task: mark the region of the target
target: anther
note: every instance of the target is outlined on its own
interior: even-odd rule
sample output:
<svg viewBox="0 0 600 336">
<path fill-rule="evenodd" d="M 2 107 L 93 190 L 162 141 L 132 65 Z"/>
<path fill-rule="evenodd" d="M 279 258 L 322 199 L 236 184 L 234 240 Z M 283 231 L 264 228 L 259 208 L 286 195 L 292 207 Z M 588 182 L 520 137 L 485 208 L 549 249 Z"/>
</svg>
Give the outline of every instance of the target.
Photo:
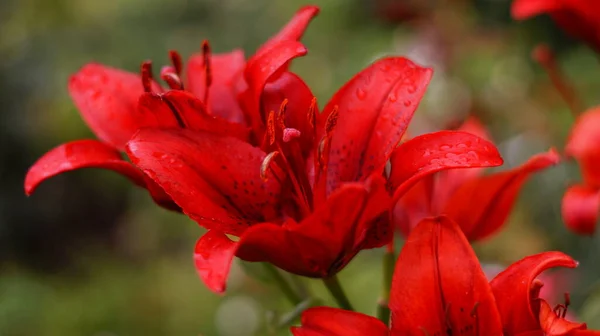
<svg viewBox="0 0 600 336">
<path fill-rule="evenodd" d="M 183 66 L 183 64 L 181 56 L 178 52 L 174 50 L 170 50 L 169 53 L 169 57 L 177 75 L 181 77 Z"/>
<path fill-rule="evenodd" d="M 277 115 L 278 128 L 279 126 L 282 130 L 286 128 L 284 120 L 285 119 L 285 115 L 287 108 L 288 100 L 286 99 L 284 99 L 281 104 Z"/>
<path fill-rule="evenodd" d="M 263 181 L 267 181 L 267 171 L 270 169 L 270 165 L 272 161 L 276 158 L 279 154 L 278 150 L 270 153 L 266 156 L 261 164 L 260 171 L 260 176 Z"/>
<path fill-rule="evenodd" d="M 275 141 L 275 130 L 275 115 L 274 111 L 271 111 L 268 116 L 267 123 L 267 134 L 269 141 L 269 145 L 273 145 Z"/>
<path fill-rule="evenodd" d="M 203 60 L 205 68 L 205 87 L 204 100 L 205 104 L 207 103 L 209 88 L 212 83 L 212 78 L 211 59 L 210 61 L 211 55 L 211 49 L 208 40 L 204 40 L 201 47 L 202 49 Z"/>
<path fill-rule="evenodd" d="M 316 111 L 317 101 L 316 97 L 313 97 L 308 111 L 307 118 L 309 122 L 311 127 L 314 129 L 316 126 Z"/>
<path fill-rule="evenodd" d="M 141 67 L 141 74 L 142 84 L 145 92 L 152 92 L 152 83 L 153 79 L 152 68 L 152 62 L 149 60 L 142 62 Z"/>
<path fill-rule="evenodd" d="M 331 112 L 328 117 L 326 121 L 325 129 L 327 134 L 330 134 L 336 126 L 338 118 L 338 106 L 336 105 Z"/>
</svg>

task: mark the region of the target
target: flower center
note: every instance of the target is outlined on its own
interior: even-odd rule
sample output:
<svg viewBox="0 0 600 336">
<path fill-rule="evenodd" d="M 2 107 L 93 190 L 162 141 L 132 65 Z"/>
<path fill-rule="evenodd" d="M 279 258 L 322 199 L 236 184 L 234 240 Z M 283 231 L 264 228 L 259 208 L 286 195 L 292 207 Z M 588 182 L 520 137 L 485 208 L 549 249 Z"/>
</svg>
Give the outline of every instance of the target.
<svg viewBox="0 0 600 336">
<path fill-rule="evenodd" d="M 308 216 L 314 208 L 314 194 L 319 191 L 314 189 L 327 163 L 327 155 L 331 138 L 331 134 L 337 119 L 337 112 L 330 115 L 326 124 L 326 134 L 316 148 L 303 148 L 302 145 L 307 137 L 314 139 L 317 133 L 316 120 L 316 99 L 313 99 L 306 115 L 310 127 L 303 132 L 313 134 L 303 134 L 298 128 L 290 127 L 285 123 L 288 100 L 284 99 L 277 113 L 273 110 L 268 114 L 266 135 L 262 147 L 269 153 L 265 158 L 261 167 L 261 176 L 266 179 L 266 171 L 270 168 L 274 177 L 279 180 L 283 188 L 288 188 L 290 197 L 294 204 L 293 209 L 296 213 L 290 215 L 298 221 Z M 316 142 L 310 141 L 311 145 Z"/>
</svg>

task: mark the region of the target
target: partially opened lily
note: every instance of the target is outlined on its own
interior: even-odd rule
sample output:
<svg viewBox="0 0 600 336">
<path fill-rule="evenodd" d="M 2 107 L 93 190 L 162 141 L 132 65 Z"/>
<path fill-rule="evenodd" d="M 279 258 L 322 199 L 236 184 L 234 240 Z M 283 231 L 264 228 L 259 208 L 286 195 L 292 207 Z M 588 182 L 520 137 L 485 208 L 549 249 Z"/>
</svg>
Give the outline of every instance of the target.
<svg viewBox="0 0 600 336">
<path fill-rule="evenodd" d="M 600 207 L 600 134 L 598 130 L 600 126 L 600 107 L 595 107 L 581 114 L 576 121 L 571 131 L 565 150 L 565 154 L 575 159 L 579 164 L 582 174 L 583 180 L 581 184 L 571 186 L 566 192 L 563 198 L 562 205 L 562 216 L 568 228 L 576 233 L 590 235 L 594 233 L 596 229 Z"/>
<path fill-rule="evenodd" d="M 137 168 L 124 160 L 121 155 L 126 143 L 138 129 L 145 128 L 163 129 L 176 128 L 207 131 L 220 134 L 233 134 L 246 142 L 254 138 L 248 125 L 256 124 L 251 119 L 253 115 L 244 111 L 238 96 L 247 89 L 246 81 L 253 81 L 252 76 L 261 74 L 253 70 L 258 65 L 282 72 L 281 77 L 285 76 L 285 68 L 290 59 L 306 52 L 305 48 L 297 43 L 311 20 L 319 11 L 317 7 L 308 6 L 299 10 L 289 23 L 277 34 L 259 48 L 246 64 L 242 50 L 212 56 L 207 42 L 203 43 L 203 52 L 190 58 L 186 70 L 178 53 L 170 52 L 172 65 L 163 67 L 159 76 L 168 84 L 169 89 L 165 89 L 152 79 L 151 62 L 143 62 L 140 75 L 94 63 L 86 65 L 69 79 L 69 91 L 84 120 L 100 140 L 79 140 L 60 145 L 44 155 L 30 168 L 25 181 L 25 192 L 29 195 L 46 179 L 61 173 L 82 168 L 95 168 L 110 169 L 127 177 L 137 184 L 148 189 L 155 200 L 163 206 L 174 209 L 180 209 L 163 190 Z M 278 50 L 279 54 L 275 53 L 265 56 L 265 51 Z M 187 76 L 183 78 L 184 70 Z"/>
<path fill-rule="evenodd" d="M 383 322 L 370 316 L 334 308 L 323 307 L 311 308 L 303 313 L 301 327 L 292 327 L 292 333 L 296 336 L 410 336 L 435 335 L 502 336 L 551 336 L 568 335 L 573 336 L 600 335 L 599 331 L 588 331 L 585 324 L 569 322 L 564 319 L 566 305 L 559 305 L 553 311 L 547 302 L 537 297 L 541 284 L 536 278 L 543 271 L 553 267 L 576 267 L 577 263 L 568 256 L 559 252 L 547 252 L 525 258 L 513 264 L 488 283 L 479 263 L 460 227 L 447 217 L 426 218 L 411 232 L 403 247 L 397 262 L 391 290 L 390 308 L 392 312 L 389 329 Z"/>
<path fill-rule="evenodd" d="M 568 33 L 575 37 L 583 40 L 598 52 L 600 52 L 600 2 L 593 0 L 514 0 L 512 4 L 511 11 L 512 17 L 519 20 L 525 19 L 542 14 L 547 14 Z"/>
<path fill-rule="evenodd" d="M 424 178 L 402 197 L 395 207 L 394 214 L 394 223 L 405 236 L 424 218 L 437 215 L 446 215 L 458 222 L 469 240 L 478 240 L 488 237 L 500 229 L 508 217 L 521 188 L 529 177 L 533 174 L 556 164 L 559 160 L 559 156 L 553 149 L 548 152 L 536 155 L 521 166 L 502 172 L 486 175 L 482 175 L 483 169 L 460 169 L 445 171 Z M 486 130 L 475 118 L 469 118 L 459 129 L 479 136 L 486 139 L 490 139 Z M 392 155 L 392 171 L 394 168 L 394 159 Z M 396 184 L 395 180 L 391 179 L 392 186 Z"/>
<path fill-rule="evenodd" d="M 201 277 L 210 288 L 222 292 L 232 259 L 235 255 L 247 261 L 267 261 L 286 271 L 305 276 L 326 278 L 333 276 L 347 264 L 361 249 L 382 246 L 391 241 L 391 231 L 386 222 L 390 201 L 383 174 L 387 160 L 394 152 L 403 159 L 393 174 L 402 189 L 428 173 L 451 167 L 494 166 L 502 163 L 494 144 L 466 132 L 443 132 L 421 136 L 396 147 L 424 93 L 432 72 L 403 57 L 391 57 L 379 60 L 358 74 L 341 88 L 318 115 L 315 101 L 304 83 L 292 73 L 287 86 L 295 96 L 283 96 L 274 110 L 273 96 L 266 90 L 261 93 L 267 79 L 276 72 L 257 67 L 262 74 L 249 83 L 247 99 L 260 115 L 266 115 L 266 129 L 262 144 L 258 147 L 234 137 L 187 130 L 140 130 L 128 144 L 128 154 L 134 163 L 159 184 L 190 217 L 209 230 L 196 244 L 195 263 Z M 232 241 L 227 235 L 238 236 Z"/>
</svg>

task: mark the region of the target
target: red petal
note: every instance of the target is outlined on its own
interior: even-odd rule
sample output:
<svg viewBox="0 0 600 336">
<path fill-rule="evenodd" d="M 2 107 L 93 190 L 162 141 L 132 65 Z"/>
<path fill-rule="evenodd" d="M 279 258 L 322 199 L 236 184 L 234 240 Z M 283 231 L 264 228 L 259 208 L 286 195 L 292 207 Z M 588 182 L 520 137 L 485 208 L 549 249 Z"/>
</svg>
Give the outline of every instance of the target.
<svg viewBox="0 0 600 336">
<path fill-rule="evenodd" d="M 600 128 L 600 108 L 594 108 L 582 114 L 577 120 L 571 131 L 565 150 L 565 154 L 576 158 L 581 168 L 585 183 L 595 187 L 600 187 L 600 146 L 597 145 L 600 143 L 600 132 L 596 131 Z"/>
<path fill-rule="evenodd" d="M 600 210 L 600 190 L 581 185 L 576 185 L 569 188 L 563 197 L 562 204 L 562 216 L 565 223 L 570 230 L 578 234 L 585 235 L 592 235 L 595 231 Z"/>
<path fill-rule="evenodd" d="M 457 335 L 470 329 L 473 334 L 496 336 L 503 335 L 501 322 L 490 286 L 471 247 L 457 224 L 445 217 L 424 219 L 411 233 L 401 251 L 396 266 L 392 284 L 390 301 L 392 334 L 397 335 L 451 335 Z"/>
<path fill-rule="evenodd" d="M 519 20 L 525 19 L 541 14 L 547 13 L 563 8 L 562 0 L 514 0 L 511 7 L 511 15 L 514 19 Z"/>
<path fill-rule="evenodd" d="M 498 309 L 502 318 L 505 333 L 509 335 L 515 335 L 521 332 L 537 330 L 540 328 L 538 319 L 531 306 L 531 296 L 532 282 L 544 271 L 550 268 L 557 267 L 566 267 L 573 268 L 577 266 L 577 262 L 570 257 L 560 252 L 546 252 L 524 258 L 511 265 L 505 270 L 496 276 L 490 283 L 495 296 Z"/>
<path fill-rule="evenodd" d="M 469 133 L 457 131 L 441 131 L 418 136 L 402 144 L 394 150 L 390 159 L 392 168 L 389 178 L 389 182 L 394 190 L 394 199 L 398 200 L 414 183 L 425 176 L 442 170 L 454 168 L 488 167 L 501 165 L 503 161 L 494 145 L 490 142 Z"/>
<path fill-rule="evenodd" d="M 356 312 L 346 311 L 341 309 L 328 307 L 315 307 L 307 310 L 302 313 L 301 327 L 292 327 L 292 334 L 295 336 L 363 336 L 367 335 L 372 336 L 388 336 L 388 328 L 379 320 L 373 317 Z"/>
<path fill-rule="evenodd" d="M 265 183 L 260 177 L 260 166 L 265 156 L 264 152 L 232 137 L 219 136 L 205 132 L 195 132 L 188 130 L 167 130 L 143 129 L 138 132 L 128 144 L 127 152 L 132 161 L 163 188 L 183 210 L 187 214 L 203 226 L 237 235 L 241 234 L 250 224 L 267 220 L 275 215 L 278 201 L 279 185 L 272 176 Z"/>
<path fill-rule="evenodd" d="M 424 93 L 432 74 L 432 69 L 420 67 L 408 59 L 398 57 L 381 59 L 359 73 L 342 87 L 332 98 L 324 109 L 324 115 L 329 115 L 336 107 L 339 114 L 333 135 L 329 157 L 327 179 L 327 193 L 329 193 L 342 182 L 356 181 L 369 175 L 377 169 L 382 168 L 404 133 Z"/>
<path fill-rule="evenodd" d="M 156 94 L 146 93 L 141 96 L 139 100 L 138 112 L 143 115 L 146 122 L 143 126 L 157 128 L 175 128 L 184 127 L 196 131 L 206 131 L 217 134 L 234 136 L 243 141 L 248 141 L 249 129 L 242 125 L 229 122 L 224 119 L 207 114 L 204 104 L 197 98 L 188 92 L 177 90 L 172 90 L 162 94 Z"/>
<path fill-rule="evenodd" d="M 282 226 L 267 224 L 256 225 L 246 230 L 240 238 L 240 246 L 237 257 L 250 261 L 267 261 L 288 272 L 311 277 L 326 277 L 332 275 L 344 266 L 358 251 L 354 249 L 356 233 L 356 228 L 360 226 L 360 220 L 368 198 L 368 192 L 363 185 L 355 184 L 347 184 L 336 190 L 326 202 L 319 207 L 309 216 L 299 223 L 287 223 Z"/>
<path fill-rule="evenodd" d="M 209 289 L 215 292 L 220 293 L 224 292 L 226 288 L 226 283 L 232 261 L 238 246 L 238 243 L 232 241 L 224 234 L 215 230 L 210 230 L 197 241 L 194 253 L 194 257 L 196 269 L 200 277 Z"/>
<path fill-rule="evenodd" d="M 112 147 L 102 142 L 94 140 L 79 140 L 58 146 L 45 154 L 30 168 L 25 179 L 25 193 L 29 195 L 34 192 L 38 185 L 47 179 L 57 175 L 61 173 L 84 168 L 96 168 L 112 170 L 128 178 L 134 183 L 140 186 L 147 188 L 150 194 L 156 203 L 165 208 L 176 211 L 180 210 L 178 206 L 174 204 L 170 197 L 157 185 L 152 180 L 148 178 L 137 168 L 122 158 L 120 153 Z"/>
<path fill-rule="evenodd" d="M 552 336 L 557 336 L 566 335 L 575 330 L 579 330 L 586 329 L 586 325 L 583 323 L 577 323 L 568 321 L 563 318 L 559 318 L 554 312 L 548 303 L 544 299 L 539 299 L 540 306 L 539 321 L 542 329 L 545 333 L 545 335 Z"/>
<path fill-rule="evenodd" d="M 308 25 L 314 17 L 318 15 L 320 9 L 316 6 L 306 6 L 298 10 L 292 18 L 280 31 L 261 46 L 251 58 L 251 60 L 262 56 L 262 55 L 270 50 L 281 41 L 299 41 L 302 37 Z"/>
<path fill-rule="evenodd" d="M 519 167 L 507 171 L 486 176 L 471 180 L 460 187 L 454 192 L 445 206 L 443 213 L 459 223 L 469 240 L 476 240 L 485 238 L 500 229 L 508 216 L 514 204 L 519 191 L 527 179 L 534 173 L 558 163 L 559 157 L 555 150 L 552 149 L 546 153 L 536 155 Z"/>
<path fill-rule="evenodd" d="M 471 168 L 469 169 L 455 169 L 444 171 L 439 173 L 436 180 L 435 191 L 436 196 L 434 202 L 437 204 L 435 208 L 439 209 L 438 205 L 443 205 L 454 190 L 467 181 L 481 175 L 485 169 L 483 168 Z M 487 130 L 479 120 L 474 117 L 469 117 L 457 130 L 470 133 L 488 141 L 492 141 L 490 136 Z"/>
<path fill-rule="evenodd" d="M 307 49 L 299 42 L 291 40 L 283 40 L 273 45 L 268 52 L 262 53 L 260 56 L 254 57 L 248 61 L 244 74 L 248 85 L 248 89 L 244 98 L 246 100 L 248 117 L 258 137 L 262 138 L 263 123 L 266 119 L 261 110 L 261 96 L 267 82 L 271 79 L 275 79 L 288 62 L 294 58 L 307 54 Z M 263 111 L 267 113 L 270 111 Z"/>
<path fill-rule="evenodd" d="M 240 84 L 243 80 L 243 72 L 245 65 L 245 58 L 242 50 L 235 50 L 229 53 L 211 55 L 210 62 L 212 78 L 207 105 L 210 114 L 235 123 L 240 123 L 244 122 L 244 115 L 242 110 L 236 99 Z M 203 99 L 205 94 L 206 86 L 206 71 L 204 63 L 204 56 L 198 53 L 191 56 L 188 61 L 187 70 L 187 78 L 186 89 L 199 98 Z"/>
<path fill-rule="evenodd" d="M 131 73 L 97 64 L 88 64 L 70 78 L 68 87 L 72 98 L 83 118 L 98 138 L 118 149 L 122 150 L 127 142 L 143 122 L 136 112 L 136 108 L 139 96 L 144 92 L 140 77 Z M 155 86 L 156 93 L 161 89 Z"/>
<path fill-rule="evenodd" d="M 137 185 L 144 186 L 146 185 L 143 178 L 143 174 L 134 166 L 122 159 L 121 154 L 112 147 L 104 143 L 94 140 L 80 140 L 61 145 L 51 150 L 39 159 L 29 170 L 25 179 L 25 193 L 29 195 L 34 192 L 38 185 L 47 179 L 62 173 L 83 168 L 99 168 L 112 170 L 128 178 Z"/>
</svg>

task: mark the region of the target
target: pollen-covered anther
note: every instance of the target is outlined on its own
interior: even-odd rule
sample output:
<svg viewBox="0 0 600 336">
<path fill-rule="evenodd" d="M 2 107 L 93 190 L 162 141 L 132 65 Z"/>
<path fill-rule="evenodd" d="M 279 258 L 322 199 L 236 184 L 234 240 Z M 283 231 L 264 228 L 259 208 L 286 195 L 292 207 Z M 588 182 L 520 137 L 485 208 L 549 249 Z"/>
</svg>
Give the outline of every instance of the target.
<svg viewBox="0 0 600 336">
<path fill-rule="evenodd" d="M 273 145 L 275 141 L 275 115 L 274 111 L 271 111 L 268 116 L 267 121 L 267 131 L 266 129 L 267 136 L 269 140 L 269 145 Z"/>
<path fill-rule="evenodd" d="M 330 134 L 334 129 L 337 123 L 338 115 L 338 106 L 336 105 L 331 112 L 328 117 L 326 121 L 325 129 L 327 134 Z"/>
<path fill-rule="evenodd" d="M 162 79 L 166 82 L 171 89 L 176 90 L 183 90 L 183 83 L 179 75 L 177 74 L 176 69 L 174 66 L 163 66 L 161 70 L 161 74 L 160 75 Z"/>
<path fill-rule="evenodd" d="M 270 153 L 266 156 L 261 164 L 260 171 L 260 176 L 263 181 L 265 181 L 268 179 L 267 174 L 267 172 L 270 168 L 271 163 L 279 154 L 278 150 Z"/>
<path fill-rule="evenodd" d="M 288 99 L 284 99 L 281 104 L 277 115 L 277 121 L 278 125 L 277 126 L 282 130 L 286 128 L 285 123 L 285 114 L 287 109 Z"/>
<path fill-rule="evenodd" d="M 299 130 L 292 128 L 285 128 L 283 131 L 283 141 L 287 143 L 294 139 L 298 138 L 301 136 L 301 132 Z"/>
<path fill-rule="evenodd" d="M 141 74 L 142 84 L 145 92 L 152 92 L 152 83 L 153 79 L 152 66 L 152 62 L 149 60 L 142 62 L 141 67 Z"/>
<path fill-rule="evenodd" d="M 316 113 L 317 101 L 316 97 L 313 97 L 307 114 L 307 118 L 309 122 L 310 125 L 313 129 L 316 128 Z"/>
</svg>

